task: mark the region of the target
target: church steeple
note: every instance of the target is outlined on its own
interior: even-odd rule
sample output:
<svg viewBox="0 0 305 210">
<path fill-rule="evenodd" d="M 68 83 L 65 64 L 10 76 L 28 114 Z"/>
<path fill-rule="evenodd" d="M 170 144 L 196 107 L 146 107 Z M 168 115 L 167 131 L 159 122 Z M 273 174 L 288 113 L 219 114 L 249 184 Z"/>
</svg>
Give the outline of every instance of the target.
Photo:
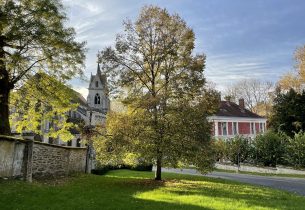
<svg viewBox="0 0 305 210">
<path fill-rule="evenodd" d="M 95 108 L 95 110 L 99 110 L 101 112 L 105 112 L 105 113 L 109 110 L 110 102 L 108 96 L 108 92 L 106 74 L 102 73 L 100 65 L 99 58 L 98 58 L 96 74 L 94 75 L 91 74 L 90 82 L 89 87 L 89 93 L 87 99 L 88 104 L 90 108 Z"/>
<path fill-rule="evenodd" d="M 99 63 L 98 61 L 97 70 L 97 75 L 101 75 L 101 72 Z"/>
</svg>

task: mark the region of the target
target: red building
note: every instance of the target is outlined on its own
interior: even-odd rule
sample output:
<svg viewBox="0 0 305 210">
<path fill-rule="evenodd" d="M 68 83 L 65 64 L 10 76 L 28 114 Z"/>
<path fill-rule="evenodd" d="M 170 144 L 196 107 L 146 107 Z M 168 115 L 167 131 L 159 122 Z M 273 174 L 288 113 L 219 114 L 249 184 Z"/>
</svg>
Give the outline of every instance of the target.
<svg viewBox="0 0 305 210">
<path fill-rule="evenodd" d="M 231 138 L 237 135 L 240 135 L 248 137 L 254 137 L 258 134 L 266 131 L 266 118 L 260 116 L 246 109 L 244 105 L 244 100 L 240 98 L 238 106 L 235 102 L 225 101 L 220 101 L 220 108 L 218 112 L 214 115 L 208 118 L 213 124 L 213 128 L 212 132 L 214 137 L 219 138 Z"/>
</svg>

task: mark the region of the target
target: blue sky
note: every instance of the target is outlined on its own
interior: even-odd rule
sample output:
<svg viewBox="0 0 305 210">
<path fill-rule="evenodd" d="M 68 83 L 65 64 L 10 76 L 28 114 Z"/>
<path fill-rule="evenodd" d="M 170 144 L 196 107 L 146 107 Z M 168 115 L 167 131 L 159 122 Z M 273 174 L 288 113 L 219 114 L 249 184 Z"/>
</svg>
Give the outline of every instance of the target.
<svg viewBox="0 0 305 210">
<path fill-rule="evenodd" d="M 299 0 L 199 0 L 161 0 L 157 1 L 113 0 L 63 0 L 70 21 L 66 24 L 75 27 L 77 34 L 77 39 L 81 41 L 87 41 L 87 54 L 85 75 L 89 78 L 91 71 L 94 75 L 96 71 L 96 52 L 114 43 L 116 34 L 123 30 L 122 21 L 127 18 L 134 20 L 143 6 L 149 4 L 167 8 L 170 13 L 178 13 L 194 31 L 196 36 L 195 52 L 204 52 L 207 56 L 207 64 L 205 74 L 208 80 L 214 82 L 218 90 L 224 90 L 226 86 L 245 78 L 254 78 L 276 82 L 284 73 L 292 70 L 294 65 L 293 54 L 297 47 L 305 44 L 305 0 Z M 86 96 L 88 83 L 76 80 L 72 82 L 73 87 Z"/>
</svg>

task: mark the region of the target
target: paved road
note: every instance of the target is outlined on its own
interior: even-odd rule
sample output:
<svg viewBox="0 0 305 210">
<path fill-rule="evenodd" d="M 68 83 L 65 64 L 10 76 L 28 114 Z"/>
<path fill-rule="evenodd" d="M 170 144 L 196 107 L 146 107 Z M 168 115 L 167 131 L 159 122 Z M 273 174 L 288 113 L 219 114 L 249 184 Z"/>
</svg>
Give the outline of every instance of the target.
<svg viewBox="0 0 305 210">
<path fill-rule="evenodd" d="M 260 176 L 256 175 L 240 174 L 235 173 L 217 172 L 213 172 L 203 176 L 232 180 L 247 183 L 265 186 L 277 189 L 284 190 L 296 193 L 305 196 L 305 179 L 301 178 L 279 177 Z M 162 170 L 165 172 L 169 172 L 187 174 L 198 175 L 202 175 L 194 169 L 173 169 L 163 168 Z"/>
</svg>

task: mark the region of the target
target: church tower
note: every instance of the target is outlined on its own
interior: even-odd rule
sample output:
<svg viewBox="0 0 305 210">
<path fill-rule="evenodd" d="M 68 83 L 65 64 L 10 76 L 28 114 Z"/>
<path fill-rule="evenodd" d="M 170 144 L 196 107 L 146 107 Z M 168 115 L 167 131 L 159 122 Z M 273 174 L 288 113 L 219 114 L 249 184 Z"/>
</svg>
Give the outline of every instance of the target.
<svg viewBox="0 0 305 210">
<path fill-rule="evenodd" d="M 99 62 L 97 66 L 97 71 L 96 75 L 91 75 L 89 87 L 88 89 L 89 91 L 87 99 L 88 106 L 93 110 L 101 113 L 106 114 L 108 111 L 110 106 L 110 102 L 108 96 L 107 80 L 106 75 L 101 73 Z"/>
</svg>

